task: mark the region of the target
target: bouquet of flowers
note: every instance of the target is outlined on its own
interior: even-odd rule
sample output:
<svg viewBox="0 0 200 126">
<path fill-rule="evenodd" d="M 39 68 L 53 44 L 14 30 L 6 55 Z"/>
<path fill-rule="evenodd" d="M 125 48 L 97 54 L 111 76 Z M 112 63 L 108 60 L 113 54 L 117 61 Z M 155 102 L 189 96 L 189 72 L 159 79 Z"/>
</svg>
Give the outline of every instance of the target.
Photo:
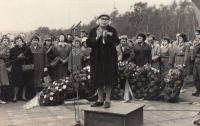
<svg viewBox="0 0 200 126">
<path fill-rule="evenodd" d="M 53 85 L 46 87 L 40 94 L 39 100 L 39 104 L 43 106 L 52 106 L 60 104 L 62 104 L 65 97 L 65 94 L 66 90 L 70 90 L 70 82 L 68 76 L 67 78 L 58 80 L 59 81 L 55 81 L 54 80 Z"/>
<path fill-rule="evenodd" d="M 166 85 L 161 95 L 160 94 L 161 99 L 167 102 L 177 102 L 179 94 L 180 94 L 180 91 L 183 84 L 183 69 L 181 65 L 179 65 L 169 70 L 168 74 L 165 76 L 164 81 L 164 82 Z"/>
<path fill-rule="evenodd" d="M 74 73 L 70 75 L 70 80 L 73 80 L 71 81 L 72 87 L 77 88 L 78 88 L 79 92 L 80 95 L 85 98 L 86 97 L 87 97 L 90 92 L 91 87 L 90 84 L 90 67 L 88 66 L 84 68 L 80 71 L 78 71 L 72 72 Z"/>
<path fill-rule="evenodd" d="M 73 72 L 70 76 L 65 78 L 66 79 L 62 79 L 53 82 L 53 85 L 47 87 L 42 91 L 40 95 L 39 100 L 40 105 L 42 105 L 46 106 L 51 105 L 51 106 L 61 104 L 64 100 L 65 98 L 69 98 L 74 96 L 72 95 L 76 90 L 74 89 L 78 89 L 79 93 L 80 96 L 85 97 L 89 96 L 91 92 L 90 93 L 90 89 L 92 89 L 92 87 L 90 87 L 90 68 L 89 66 L 84 68 L 82 69 L 84 70 L 78 71 Z"/>
<path fill-rule="evenodd" d="M 127 63 L 125 62 L 119 62 L 118 65 L 118 76 L 120 79 L 124 79 L 126 77 L 124 73 L 125 69 L 126 69 Z"/>
<path fill-rule="evenodd" d="M 130 76 L 134 70 L 134 68 L 137 66 L 135 64 L 130 62 L 129 64 L 127 61 L 122 61 L 124 62 L 119 62 L 118 65 L 118 78 L 121 79 L 125 79 L 125 78 Z"/>
</svg>

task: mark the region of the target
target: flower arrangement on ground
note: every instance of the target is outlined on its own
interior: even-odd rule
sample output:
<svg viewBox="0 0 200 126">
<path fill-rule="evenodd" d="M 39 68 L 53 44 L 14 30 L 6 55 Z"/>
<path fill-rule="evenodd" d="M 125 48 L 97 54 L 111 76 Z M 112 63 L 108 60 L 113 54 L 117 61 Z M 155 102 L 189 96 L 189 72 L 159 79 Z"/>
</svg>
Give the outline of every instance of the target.
<svg viewBox="0 0 200 126">
<path fill-rule="evenodd" d="M 183 85 L 183 67 L 180 65 L 178 65 L 173 68 L 169 70 L 168 74 L 166 76 L 165 75 L 164 82 L 166 85 L 163 91 L 160 96 L 162 100 L 166 101 L 167 102 L 176 102 L 178 101 L 178 97 L 180 93 L 181 88 Z"/>
<path fill-rule="evenodd" d="M 40 105 L 47 106 L 51 106 L 61 104 L 63 103 L 64 99 L 74 98 L 72 94 L 78 89 L 79 93 L 79 96 L 83 97 L 87 97 L 89 96 L 91 92 L 89 91 L 93 88 L 91 87 L 90 86 L 90 67 L 88 66 L 84 68 L 80 71 L 74 71 L 70 76 L 63 79 L 58 80 L 53 82 L 53 85 L 46 87 L 41 93 L 39 100 Z"/>
<path fill-rule="evenodd" d="M 137 99 L 142 99 L 140 98 L 156 100 L 160 91 L 161 87 L 160 86 L 160 71 L 156 69 L 151 67 L 151 65 L 147 64 L 142 67 L 135 66 L 133 65 L 135 67 L 129 68 L 133 71 L 131 76 L 128 77 L 128 82 L 129 80 L 130 87 L 133 93 L 133 96 Z"/>
</svg>

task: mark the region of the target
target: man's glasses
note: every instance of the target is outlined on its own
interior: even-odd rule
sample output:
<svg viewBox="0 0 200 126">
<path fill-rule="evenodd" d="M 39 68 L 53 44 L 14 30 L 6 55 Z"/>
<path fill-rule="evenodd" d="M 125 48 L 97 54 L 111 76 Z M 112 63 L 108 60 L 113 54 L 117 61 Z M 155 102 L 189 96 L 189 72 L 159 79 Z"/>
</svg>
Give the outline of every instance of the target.
<svg viewBox="0 0 200 126">
<path fill-rule="evenodd" d="M 108 21 L 110 19 L 108 18 L 100 18 L 101 20 Z"/>
<path fill-rule="evenodd" d="M 200 35 L 200 34 L 194 34 L 196 35 Z"/>
</svg>

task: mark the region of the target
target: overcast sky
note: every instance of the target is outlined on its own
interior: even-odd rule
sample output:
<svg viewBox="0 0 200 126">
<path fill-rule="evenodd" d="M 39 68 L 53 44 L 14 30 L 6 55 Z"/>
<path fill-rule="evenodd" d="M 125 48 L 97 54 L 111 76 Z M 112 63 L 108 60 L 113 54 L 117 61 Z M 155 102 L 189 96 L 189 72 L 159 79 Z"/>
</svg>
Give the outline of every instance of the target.
<svg viewBox="0 0 200 126">
<path fill-rule="evenodd" d="M 137 2 L 141 1 L 146 2 L 150 5 L 154 5 L 159 6 L 161 3 L 165 5 L 172 3 L 173 0 L 0 0 L 0 31 L 24 31 L 34 30 L 41 26 L 47 26 L 50 28 L 63 28 L 63 29 L 71 27 L 73 24 L 78 23 L 81 19 L 82 24 L 86 24 L 94 18 L 94 16 L 98 16 L 100 13 L 105 12 L 109 13 L 113 11 L 114 5 L 116 5 L 116 7 L 122 15 L 124 12 L 129 10 L 130 6 Z M 177 0 L 175 1 L 181 1 Z"/>
</svg>

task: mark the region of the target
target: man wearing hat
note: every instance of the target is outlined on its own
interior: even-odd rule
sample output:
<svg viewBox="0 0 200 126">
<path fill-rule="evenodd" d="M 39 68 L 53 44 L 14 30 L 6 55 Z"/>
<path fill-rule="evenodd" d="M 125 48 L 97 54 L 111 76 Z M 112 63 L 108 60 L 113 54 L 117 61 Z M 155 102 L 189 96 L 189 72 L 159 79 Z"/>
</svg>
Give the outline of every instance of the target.
<svg viewBox="0 0 200 126">
<path fill-rule="evenodd" d="M 53 41 L 52 36 L 47 35 L 44 37 L 44 41 L 43 45 L 44 43 L 44 47 L 47 57 L 49 66 L 48 64 L 48 73 L 50 76 L 53 82 L 54 81 L 55 81 L 54 75 L 52 74 L 55 74 L 53 70 L 54 70 L 53 67 L 50 66 L 50 64 L 54 59 L 53 45 Z"/>
<path fill-rule="evenodd" d="M 116 46 L 118 46 L 119 42 L 119 40 L 116 29 L 110 26 L 109 25 L 110 21 L 110 17 L 108 14 L 104 13 L 100 15 L 99 14 L 97 21 L 97 26 L 92 29 L 89 33 L 88 39 L 86 40 L 87 46 L 92 48 L 92 52 L 90 54 L 91 77 L 91 85 L 97 87 L 98 97 L 98 101 L 91 105 L 91 107 L 104 106 L 104 108 L 109 108 L 111 105 L 110 96 L 112 88 L 112 86 L 117 85 L 118 81 L 117 74 L 118 70 L 118 66 Z M 103 89 L 105 85 L 106 98 L 104 103 L 103 101 Z"/>
<path fill-rule="evenodd" d="M 87 31 L 85 29 L 81 29 L 83 30 L 80 30 L 80 38 L 87 37 L 88 35 Z"/>
</svg>

